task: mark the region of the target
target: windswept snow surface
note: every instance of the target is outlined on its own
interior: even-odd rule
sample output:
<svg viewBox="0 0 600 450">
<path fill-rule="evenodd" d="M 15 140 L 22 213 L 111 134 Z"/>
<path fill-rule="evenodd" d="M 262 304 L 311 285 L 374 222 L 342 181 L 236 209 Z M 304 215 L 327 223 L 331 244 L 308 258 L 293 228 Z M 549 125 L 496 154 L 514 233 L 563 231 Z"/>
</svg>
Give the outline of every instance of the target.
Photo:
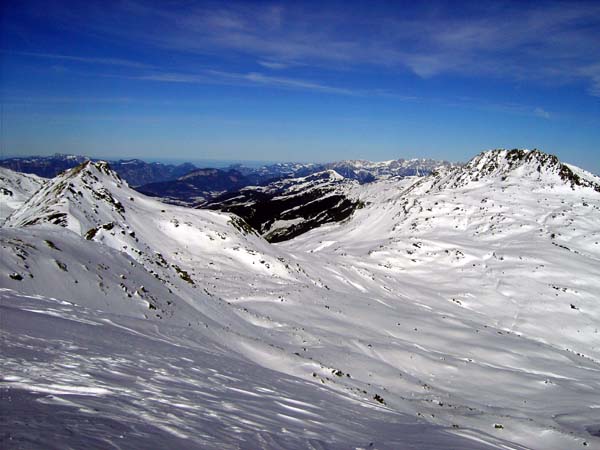
<svg viewBox="0 0 600 450">
<path fill-rule="evenodd" d="M 253 448 L 348 448 L 349 444 L 361 448 L 383 448 L 436 449 L 449 445 L 455 448 L 487 448 L 468 430 L 463 436 L 363 399 L 343 395 L 328 386 L 267 369 L 223 348 L 193 329 L 115 315 L 40 296 L 28 296 L 5 290 L 0 293 L 0 311 L 2 315 L 3 365 L 1 389 L 2 411 L 2 448 L 218 448 L 222 449 Z M 500 440 L 490 437 L 488 441 L 501 444 Z"/>
<path fill-rule="evenodd" d="M 54 180 L 15 213 L 0 232 L 3 258 L 0 262 L 2 323 L 2 440 L 8 446 L 182 447 L 227 448 L 531 448 L 539 449 L 600 448 L 600 306 L 600 199 L 595 177 L 573 167 L 570 173 L 541 153 L 497 151 L 482 154 L 464 168 L 444 169 L 430 176 L 350 186 L 348 194 L 366 204 L 344 223 L 322 226 L 285 243 L 271 245 L 245 229 L 232 215 L 164 205 L 134 192 L 102 164 L 90 164 Z"/>
</svg>

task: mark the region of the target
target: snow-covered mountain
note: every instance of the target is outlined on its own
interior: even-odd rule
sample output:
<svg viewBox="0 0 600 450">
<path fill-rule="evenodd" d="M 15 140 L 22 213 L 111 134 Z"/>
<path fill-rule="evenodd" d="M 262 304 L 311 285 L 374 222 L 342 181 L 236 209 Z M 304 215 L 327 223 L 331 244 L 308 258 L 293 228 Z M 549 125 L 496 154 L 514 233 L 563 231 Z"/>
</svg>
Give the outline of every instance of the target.
<svg viewBox="0 0 600 450">
<path fill-rule="evenodd" d="M 374 162 L 359 160 L 351 160 L 328 163 L 279 163 L 250 168 L 235 164 L 227 169 L 196 169 L 185 175 L 173 180 L 139 186 L 137 190 L 147 195 L 153 196 L 169 203 L 193 207 L 205 207 L 207 203 L 218 203 L 223 199 L 247 195 L 248 191 L 236 193 L 246 187 L 265 186 L 267 191 L 271 191 L 287 179 L 301 179 L 324 172 L 333 171 L 344 178 L 362 183 L 368 183 L 382 178 L 413 176 L 424 176 L 438 169 L 458 166 L 449 162 L 426 159 L 414 159 L 408 160 L 401 159 L 381 162 Z M 116 171 L 120 173 L 120 167 Z"/>
<path fill-rule="evenodd" d="M 102 243 L 127 255 L 161 278 L 171 287 L 175 278 L 181 286 L 197 288 L 195 278 L 211 278 L 219 269 L 211 270 L 209 262 L 211 255 L 233 270 L 246 271 L 248 265 L 257 265 L 257 272 L 264 272 L 271 278 L 278 274 L 287 278 L 288 271 L 280 260 L 264 254 L 270 250 L 268 243 L 256 236 L 242 220 L 235 216 L 206 210 L 196 210 L 164 204 L 144 196 L 132 189 L 104 162 L 87 162 L 64 173 L 47 183 L 7 220 L 4 227 L 18 229 L 63 227 L 86 240 Z M 201 266 L 197 264 L 199 260 L 205 260 Z"/>
<path fill-rule="evenodd" d="M 346 194 L 351 186 L 355 185 L 356 181 L 346 179 L 333 170 L 328 170 L 304 177 L 283 179 L 263 186 L 253 186 L 244 188 L 238 192 L 224 195 L 205 205 L 203 207 L 234 213 L 243 219 L 269 242 L 278 242 L 295 237 L 309 230 L 327 223 L 345 220 L 361 205 L 359 201 L 349 198 Z"/>
<path fill-rule="evenodd" d="M 459 164 L 429 159 L 399 159 L 380 162 L 375 162 L 360 160 L 354 160 L 340 161 L 326 164 L 325 167 L 335 171 L 347 178 L 357 180 L 362 183 L 367 182 L 371 182 L 377 179 L 393 177 L 420 176 L 424 176 L 442 168 L 446 168 L 459 166 Z"/>
<path fill-rule="evenodd" d="M 40 188 L 46 180 L 38 176 L 16 172 L 6 168 L 0 167 L 0 223 L 1 225 L 12 212 L 20 208 L 22 204 L 32 196 L 32 194 Z"/>
<path fill-rule="evenodd" d="M 333 170 L 344 177 L 361 182 L 371 182 L 377 179 L 389 177 L 424 176 L 442 167 L 454 167 L 460 164 L 437 160 L 423 159 L 402 159 L 377 162 L 362 160 L 345 160 L 327 163 L 280 163 L 263 166 L 255 171 L 265 180 L 284 177 L 289 178 L 297 178 L 328 170 Z"/>
<path fill-rule="evenodd" d="M 271 245 L 234 214 L 164 205 L 129 188 L 105 163 L 87 163 L 50 181 L 11 216 L 0 232 L 3 256 L 0 262 L 3 345 L 2 401 L 11 401 L 2 435 L 13 446 L 180 446 L 188 448 L 550 448 L 600 448 L 598 409 L 600 402 L 600 305 L 600 194 L 595 176 L 536 151 L 498 150 L 481 154 L 464 167 L 445 167 L 425 177 L 386 178 L 365 185 L 345 180 L 339 190 L 362 205 L 344 221 L 324 224 L 285 242 Z"/>
<path fill-rule="evenodd" d="M 576 187 L 589 187 L 600 193 L 600 178 L 588 172 L 574 166 L 560 162 L 556 156 L 550 155 L 537 150 L 529 150 L 514 149 L 512 150 L 495 150 L 481 153 L 466 164 L 463 168 L 448 171 L 448 175 L 439 180 L 437 185 L 446 188 L 462 187 L 482 179 L 506 181 L 509 177 L 513 178 L 513 183 L 520 183 L 524 180 L 537 182 L 537 189 L 559 187 L 563 185 L 570 186 L 574 191 Z"/>
</svg>

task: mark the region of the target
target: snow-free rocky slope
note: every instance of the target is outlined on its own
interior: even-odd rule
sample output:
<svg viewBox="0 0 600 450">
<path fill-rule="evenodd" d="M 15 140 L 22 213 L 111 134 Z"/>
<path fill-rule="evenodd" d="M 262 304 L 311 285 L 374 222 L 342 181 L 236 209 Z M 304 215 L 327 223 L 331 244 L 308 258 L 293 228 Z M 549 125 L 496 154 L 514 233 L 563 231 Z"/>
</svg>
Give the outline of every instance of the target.
<svg viewBox="0 0 600 450">
<path fill-rule="evenodd" d="M 600 353 L 598 293 L 600 289 L 600 198 L 598 178 L 538 151 L 501 151 L 484 152 L 462 168 L 447 168 L 426 177 L 348 185 L 345 194 L 364 203 L 347 221 L 324 225 L 276 246 L 253 234 L 242 220 L 222 213 L 164 205 L 130 190 L 105 164 L 88 164 L 53 180 L 10 217 L 0 234 L 2 249 L 2 405 L 2 443 L 8 446 L 83 446 L 221 448 L 600 448 Z"/>
</svg>

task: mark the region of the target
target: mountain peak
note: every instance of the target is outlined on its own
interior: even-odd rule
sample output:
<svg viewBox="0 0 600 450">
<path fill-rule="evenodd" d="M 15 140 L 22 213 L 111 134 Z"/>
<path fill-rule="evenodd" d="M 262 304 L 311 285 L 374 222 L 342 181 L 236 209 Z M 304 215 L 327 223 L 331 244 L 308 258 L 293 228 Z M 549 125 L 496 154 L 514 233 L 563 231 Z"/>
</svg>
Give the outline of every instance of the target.
<svg viewBox="0 0 600 450">
<path fill-rule="evenodd" d="M 100 223 L 108 223 L 123 215 L 124 207 L 113 193 L 128 185 L 112 170 L 106 161 L 85 161 L 79 165 L 62 173 L 49 181 L 18 210 L 7 221 L 7 226 L 19 226 L 36 225 L 48 223 L 69 228 L 79 233 Z"/>
<path fill-rule="evenodd" d="M 553 185 L 566 184 L 572 188 L 579 187 L 588 187 L 600 192 L 600 178 L 579 168 L 562 163 L 555 155 L 549 154 L 537 149 L 496 149 L 483 152 L 474 157 L 464 166 L 453 171 L 446 177 L 440 180 L 444 186 L 464 186 L 470 183 L 498 178 L 505 181 L 511 178 L 537 180 L 545 184 Z"/>
<path fill-rule="evenodd" d="M 113 170 L 111 168 L 108 162 L 103 160 L 97 161 L 88 160 L 77 166 L 65 172 L 65 176 L 71 178 L 85 174 L 98 176 L 99 174 L 108 176 L 120 182 L 123 181 L 119 175 Z"/>
<path fill-rule="evenodd" d="M 487 174 L 494 173 L 500 170 L 505 172 L 510 171 L 523 166 L 530 166 L 539 171 L 542 169 L 552 169 L 557 167 L 561 164 L 557 157 L 553 155 L 545 153 L 537 149 L 530 150 L 528 149 L 496 149 L 483 152 L 476 156 L 467 163 L 466 168 L 476 168 L 482 172 Z"/>
</svg>

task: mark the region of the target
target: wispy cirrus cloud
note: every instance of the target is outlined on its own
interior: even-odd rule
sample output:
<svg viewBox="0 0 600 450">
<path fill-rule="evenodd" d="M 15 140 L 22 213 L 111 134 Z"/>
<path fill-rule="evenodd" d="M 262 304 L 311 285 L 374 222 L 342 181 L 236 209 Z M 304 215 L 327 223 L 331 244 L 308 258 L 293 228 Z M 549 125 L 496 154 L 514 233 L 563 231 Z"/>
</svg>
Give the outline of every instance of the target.
<svg viewBox="0 0 600 450">
<path fill-rule="evenodd" d="M 291 78 L 270 76 L 255 72 L 243 74 L 242 79 L 249 82 L 256 84 L 296 89 L 324 92 L 325 93 L 347 95 L 362 95 L 361 91 L 331 86 L 315 82 L 304 80 Z"/>
<path fill-rule="evenodd" d="M 544 109 L 540 107 L 536 107 L 533 112 L 535 116 L 546 119 L 550 119 L 551 116 L 549 112 Z"/>
<path fill-rule="evenodd" d="M 329 4 L 229 2 L 193 2 L 171 5 L 130 0 L 117 3 L 108 8 L 98 0 L 89 0 L 84 7 L 55 8 L 49 11 L 71 27 L 80 27 L 79 31 L 146 48 L 157 48 L 183 54 L 208 55 L 230 61 L 238 57 L 253 60 L 260 66 L 272 70 L 289 71 L 299 66 L 342 70 L 367 67 L 388 72 L 411 72 L 422 78 L 451 75 L 551 84 L 584 82 L 590 95 L 598 95 L 600 88 L 597 50 L 600 46 L 600 3 L 593 1 L 496 2 L 491 4 L 461 3 L 459 9 L 445 2 L 423 2 L 406 9 L 400 5 L 383 8 L 372 5 L 355 4 L 345 10 Z M 143 68 L 144 64 L 120 59 L 41 54 L 38 56 L 82 62 L 119 65 L 131 68 Z"/>
<path fill-rule="evenodd" d="M 274 70 L 280 70 L 287 69 L 295 65 L 294 64 L 280 62 L 270 61 L 262 61 L 260 60 L 256 62 L 263 67 Z"/>
<path fill-rule="evenodd" d="M 372 91 L 367 91 L 343 88 L 319 83 L 308 80 L 293 78 L 271 76 L 256 72 L 242 73 L 228 72 L 216 70 L 205 70 L 195 74 L 181 73 L 153 73 L 136 76 L 133 78 L 149 81 L 176 83 L 209 84 L 214 83 L 253 86 L 257 85 L 285 89 L 300 90 L 351 96 L 366 95 Z"/>
<path fill-rule="evenodd" d="M 460 96 L 447 98 L 423 97 L 404 95 L 382 89 L 356 89 L 336 87 L 317 83 L 313 81 L 293 78 L 272 76 L 256 72 L 244 73 L 227 72 L 216 70 L 205 70 L 196 74 L 182 73 L 152 73 L 132 77 L 138 80 L 157 82 L 193 84 L 220 84 L 242 86 L 261 86 L 289 90 L 297 90 L 346 96 L 359 97 L 385 98 L 405 102 L 415 102 L 434 105 L 467 108 L 475 110 L 499 112 L 522 116 L 539 117 L 547 119 L 551 118 L 551 113 L 540 107 L 535 107 L 525 104 L 505 102 L 506 103 L 490 102 L 484 99 Z"/>
<path fill-rule="evenodd" d="M 587 77 L 590 79 L 591 83 L 589 87 L 589 93 L 594 96 L 600 97 L 600 62 L 580 69 L 582 75 Z"/>
<path fill-rule="evenodd" d="M 479 111 L 496 112 L 518 116 L 537 117 L 546 119 L 550 119 L 554 115 L 545 109 L 539 106 L 534 107 L 526 103 L 522 103 L 511 101 L 491 101 L 487 99 L 479 97 L 459 96 L 448 96 L 443 98 L 437 98 L 421 99 L 421 101 L 446 106 L 464 108 Z"/>
<path fill-rule="evenodd" d="M 92 103 L 97 104 L 126 104 L 134 102 L 133 98 L 127 97 L 105 97 L 91 96 L 87 97 L 77 96 L 40 96 L 22 95 L 18 96 L 5 94 L 2 101 L 6 105 L 19 105 L 42 104 L 46 104 L 50 105 L 55 104 L 88 104 Z"/>
<path fill-rule="evenodd" d="M 140 27 L 120 27 L 102 17 L 90 25 L 108 34 L 182 52 L 221 54 L 231 52 L 253 57 L 261 66 L 271 69 L 286 69 L 295 64 L 341 69 L 364 65 L 394 70 L 408 70 L 423 78 L 447 74 L 466 76 L 482 75 L 500 79 L 525 80 L 547 83 L 588 81 L 591 93 L 597 92 L 595 71 L 587 69 L 597 62 L 597 50 L 600 46 L 600 5 L 596 2 L 560 2 L 502 3 L 480 6 L 474 3 L 461 8 L 460 15 L 443 3 L 424 4 L 405 14 L 400 7 L 395 14 L 385 14 L 375 8 L 343 11 L 297 4 L 274 5 L 249 3 L 195 4 L 184 10 L 170 10 L 160 5 L 150 5 L 132 0 L 123 5 L 143 17 Z M 152 24 L 161 26 L 162 33 L 146 33 Z"/>
<path fill-rule="evenodd" d="M 90 57 L 47 53 L 26 52 L 16 51 L 0 50 L 0 52 L 23 56 L 46 59 L 50 60 L 67 61 L 91 64 L 96 64 L 112 66 L 118 66 L 137 69 L 144 69 L 151 68 L 151 65 L 132 60 L 115 58 Z"/>
</svg>

